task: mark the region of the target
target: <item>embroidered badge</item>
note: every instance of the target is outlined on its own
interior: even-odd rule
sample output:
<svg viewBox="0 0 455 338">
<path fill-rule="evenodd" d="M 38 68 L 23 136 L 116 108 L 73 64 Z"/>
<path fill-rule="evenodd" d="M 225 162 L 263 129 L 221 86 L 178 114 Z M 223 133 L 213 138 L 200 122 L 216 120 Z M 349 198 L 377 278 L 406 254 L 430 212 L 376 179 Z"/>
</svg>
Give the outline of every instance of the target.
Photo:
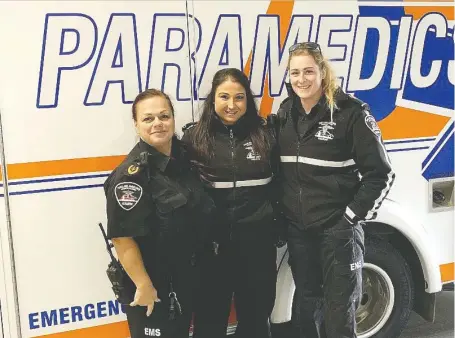
<svg viewBox="0 0 455 338">
<path fill-rule="evenodd" d="M 335 137 L 334 136 L 329 130 L 333 130 L 337 123 L 333 122 L 319 122 L 319 129 L 315 135 L 315 137 L 319 139 L 319 140 L 326 141 L 331 140 Z"/>
<path fill-rule="evenodd" d="M 245 149 L 249 151 L 246 157 L 248 159 L 254 161 L 260 160 L 261 158 L 261 156 L 257 153 L 254 151 L 253 147 L 252 142 L 248 142 L 244 144 Z"/>
<path fill-rule="evenodd" d="M 115 196 L 118 203 L 124 210 L 128 211 L 135 207 L 141 198 L 143 189 L 137 184 L 133 182 L 123 182 L 116 185 L 115 190 Z"/>
<path fill-rule="evenodd" d="M 381 132 L 379 127 L 376 121 L 373 116 L 368 114 L 365 118 L 365 123 L 370 130 L 376 135 L 379 137 L 381 136 Z"/>
<path fill-rule="evenodd" d="M 139 167 L 137 165 L 133 164 L 128 167 L 127 172 L 130 175 L 134 175 L 139 172 Z"/>
</svg>

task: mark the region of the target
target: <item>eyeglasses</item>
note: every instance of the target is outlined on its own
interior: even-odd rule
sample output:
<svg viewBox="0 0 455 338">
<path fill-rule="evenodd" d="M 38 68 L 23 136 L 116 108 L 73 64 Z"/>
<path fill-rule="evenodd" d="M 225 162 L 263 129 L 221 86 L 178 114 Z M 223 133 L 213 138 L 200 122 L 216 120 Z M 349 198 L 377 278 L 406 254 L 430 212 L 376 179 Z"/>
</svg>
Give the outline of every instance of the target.
<svg viewBox="0 0 455 338">
<path fill-rule="evenodd" d="M 297 43 L 291 46 L 288 51 L 291 53 L 299 49 L 305 49 L 314 51 L 318 51 L 322 56 L 322 51 L 319 44 L 318 44 L 314 42 L 300 42 L 302 43 Z"/>
</svg>

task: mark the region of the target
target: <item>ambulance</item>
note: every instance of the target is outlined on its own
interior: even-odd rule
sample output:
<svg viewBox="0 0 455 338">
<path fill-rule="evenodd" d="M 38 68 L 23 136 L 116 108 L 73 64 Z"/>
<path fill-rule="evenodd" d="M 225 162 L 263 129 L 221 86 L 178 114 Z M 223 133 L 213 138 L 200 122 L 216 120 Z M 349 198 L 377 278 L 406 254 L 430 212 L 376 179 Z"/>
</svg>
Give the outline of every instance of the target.
<svg viewBox="0 0 455 338">
<path fill-rule="evenodd" d="M 286 94 L 288 48 L 297 41 L 316 41 L 332 63 L 341 87 L 347 92 L 368 103 L 379 124 L 397 178 L 376 219 L 366 224 L 366 256 L 363 271 L 363 296 L 357 315 L 358 337 L 398 337 L 413 310 L 431 323 L 435 316 L 435 295 L 454 279 L 454 30 L 454 3 L 448 0 L 434 1 L 288 1 L 266 0 L 222 1 L 192 0 L 158 1 L 0 1 L 0 158 L 1 162 L 0 211 L 0 338 L 128 338 L 129 333 L 124 311 L 115 299 L 105 272 L 109 259 L 98 225 L 106 222 L 103 183 L 112 169 L 121 162 L 137 140 L 131 116 L 131 103 L 139 92 L 147 88 L 163 89 L 175 102 L 178 132 L 185 123 L 197 120 L 215 71 L 228 67 L 240 68 L 248 75 L 262 116 L 275 113 Z M 288 263 L 287 248 L 279 248 L 277 296 L 271 319 L 275 337 L 284 337 L 289 326 L 294 286 Z M 235 312 L 232 312 L 228 333 L 235 332 Z M 156 330 L 147 335 L 159 336 Z"/>
</svg>

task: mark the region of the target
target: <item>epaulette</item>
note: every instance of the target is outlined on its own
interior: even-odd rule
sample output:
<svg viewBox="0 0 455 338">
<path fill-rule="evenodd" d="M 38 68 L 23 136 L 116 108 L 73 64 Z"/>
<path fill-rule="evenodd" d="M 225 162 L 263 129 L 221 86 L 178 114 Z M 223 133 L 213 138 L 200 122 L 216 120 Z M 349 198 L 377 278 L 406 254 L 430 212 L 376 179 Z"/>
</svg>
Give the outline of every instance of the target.
<svg viewBox="0 0 455 338">
<path fill-rule="evenodd" d="M 268 125 L 272 127 L 276 125 L 278 118 L 276 114 L 272 114 L 272 113 L 268 115 L 266 119 L 266 125 Z"/>
<path fill-rule="evenodd" d="M 350 99 L 360 106 L 362 110 L 368 110 L 369 112 L 370 108 L 369 105 L 363 101 L 356 97 L 350 94 L 347 94 Z"/>
<path fill-rule="evenodd" d="M 281 107 L 286 104 L 290 101 L 292 101 L 292 97 L 288 97 L 290 96 L 286 97 L 280 104 L 280 108 Z"/>
<path fill-rule="evenodd" d="M 196 122 L 190 122 L 186 124 L 182 127 L 182 130 L 183 132 L 193 127 L 198 123 Z"/>
<path fill-rule="evenodd" d="M 143 151 L 145 152 L 141 152 L 137 158 L 133 160 L 133 162 L 127 167 L 126 171 L 126 175 L 131 176 L 137 175 L 137 174 L 141 172 L 144 167 L 148 167 L 149 156 L 149 152 Z"/>
<path fill-rule="evenodd" d="M 286 97 L 280 104 L 278 110 L 279 111 L 283 109 L 288 110 L 291 108 L 293 102 L 293 98 L 289 97 Z"/>
<path fill-rule="evenodd" d="M 276 114 L 281 123 L 285 123 L 288 117 L 288 114 L 292 108 L 293 102 L 293 98 L 291 97 L 287 97 L 281 102 Z"/>
<path fill-rule="evenodd" d="M 279 139 L 280 130 L 283 125 L 284 127 L 284 119 L 282 119 L 276 114 L 269 114 L 267 117 L 267 126 L 266 126 L 268 131 L 271 132 L 272 136 L 277 140 Z"/>
</svg>

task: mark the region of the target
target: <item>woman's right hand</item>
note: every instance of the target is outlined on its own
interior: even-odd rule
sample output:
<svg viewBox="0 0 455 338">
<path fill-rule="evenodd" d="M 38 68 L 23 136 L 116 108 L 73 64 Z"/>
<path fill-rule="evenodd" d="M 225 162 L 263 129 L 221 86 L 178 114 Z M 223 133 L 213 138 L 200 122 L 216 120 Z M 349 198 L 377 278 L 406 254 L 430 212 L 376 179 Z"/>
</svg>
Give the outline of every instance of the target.
<svg viewBox="0 0 455 338">
<path fill-rule="evenodd" d="M 137 287 L 136 290 L 133 302 L 130 303 L 130 306 L 147 306 L 147 311 L 145 315 L 150 316 L 153 310 L 155 302 L 159 302 L 162 301 L 158 298 L 157 291 L 151 283 L 148 283 Z"/>
</svg>

